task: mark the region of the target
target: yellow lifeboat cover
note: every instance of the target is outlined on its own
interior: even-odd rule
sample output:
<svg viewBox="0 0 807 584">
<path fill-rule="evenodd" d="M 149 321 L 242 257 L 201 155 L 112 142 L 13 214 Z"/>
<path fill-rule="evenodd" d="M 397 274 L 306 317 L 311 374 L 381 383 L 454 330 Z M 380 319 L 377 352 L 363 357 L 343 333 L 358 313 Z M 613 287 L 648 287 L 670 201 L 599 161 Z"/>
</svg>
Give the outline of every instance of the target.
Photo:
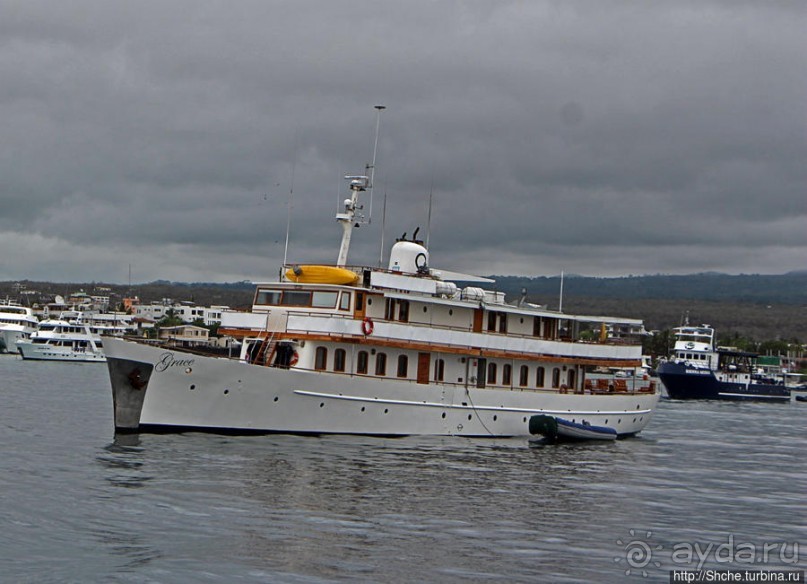
<svg viewBox="0 0 807 584">
<path fill-rule="evenodd" d="M 334 266 L 312 265 L 302 265 L 287 270 L 285 274 L 288 280 L 299 283 L 333 284 L 338 285 L 351 285 L 356 283 L 360 277 L 351 270 Z"/>
</svg>

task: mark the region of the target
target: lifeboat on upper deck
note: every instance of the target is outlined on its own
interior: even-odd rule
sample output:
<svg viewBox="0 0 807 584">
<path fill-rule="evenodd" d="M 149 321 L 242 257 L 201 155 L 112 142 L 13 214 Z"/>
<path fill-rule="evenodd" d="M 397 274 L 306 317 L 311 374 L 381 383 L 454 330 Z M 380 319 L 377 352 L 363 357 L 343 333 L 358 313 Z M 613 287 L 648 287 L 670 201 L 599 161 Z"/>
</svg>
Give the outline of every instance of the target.
<svg viewBox="0 0 807 584">
<path fill-rule="evenodd" d="M 288 269 L 285 273 L 286 278 L 290 281 L 298 283 L 328 284 L 341 285 L 353 285 L 358 281 L 359 277 L 356 273 L 348 269 L 334 266 L 314 265 L 301 265 Z"/>
</svg>

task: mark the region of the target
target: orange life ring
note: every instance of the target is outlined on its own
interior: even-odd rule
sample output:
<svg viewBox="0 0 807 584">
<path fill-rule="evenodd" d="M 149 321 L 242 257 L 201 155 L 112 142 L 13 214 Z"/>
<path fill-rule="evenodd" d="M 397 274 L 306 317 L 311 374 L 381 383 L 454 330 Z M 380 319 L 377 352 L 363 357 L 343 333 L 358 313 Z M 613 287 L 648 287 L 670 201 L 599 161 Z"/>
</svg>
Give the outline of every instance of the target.
<svg viewBox="0 0 807 584">
<path fill-rule="evenodd" d="M 372 334 L 374 329 L 374 323 L 370 317 L 365 317 L 362 322 L 362 331 L 365 336 Z"/>
<path fill-rule="evenodd" d="M 289 361 L 289 367 L 293 367 L 294 366 L 298 363 L 299 359 L 299 354 L 295 351 L 294 351 Z"/>
</svg>

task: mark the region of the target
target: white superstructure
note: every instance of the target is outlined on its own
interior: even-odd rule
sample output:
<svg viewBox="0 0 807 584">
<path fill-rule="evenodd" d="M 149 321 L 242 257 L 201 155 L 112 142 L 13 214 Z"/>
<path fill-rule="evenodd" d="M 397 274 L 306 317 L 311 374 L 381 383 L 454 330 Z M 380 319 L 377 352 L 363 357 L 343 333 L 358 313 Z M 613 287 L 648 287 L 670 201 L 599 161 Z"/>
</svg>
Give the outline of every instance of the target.
<svg viewBox="0 0 807 584">
<path fill-rule="evenodd" d="M 38 330 L 32 334 L 30 339 L 18 341 L 16 346 L 24 360 L 48 360 L 82 362 L 102 362 L 106 361 L 102 348 L 100 336 L 92 333 L 88 325 L 71 323 L 65 320 L 55 319 L 40 321 Z"/>
<path fill-rule="evenodd" d="M 215 357 L 169 345 L 157 346 L 140 341 L 104 337 L 114 401 L 115 427 L 120 431 L 188 428 L 234 432 L 346 433 L 388 435 L 431 434 L 474 436 L 527 436 L 529 417 L 545 413 L 575 422 L 613 428 L 620 436 L 639 433 L 651 418 L 659 396 L 654 383 L 638 379 L 619 387 L 596 388 L 585 382 L 588 371 L 596 367 L 636 368 L 641 365 L 641 345 L 633 338 L 608 338 L 607 329 L 643 330 L 641 320 L 571 315 L 523 303 L 505 304 L 503 294 L 474 286 L 461 288 L 455 282 L 489 283 L 493 280 L 431 270 L 428 251 L 419 240 L 399 240 L 391 249 L 389 269 L 349 266 L 346 261 L 360 193 L 368 187 L 368 177 L 349 176 L 351 194 L 337 218 L 344 230 L 336 265 L 285 265 L 279 282 L 258 283 L 251 312 L 222 312 L 220 333 L 243 340 L 240 358 Z"/>
<path fill-rule="evenodd" d="M 17 348 L 16 343 L 20 340 L 28 339 L 37 328 L 38 320 L 34 315 L 32 309 L 8 300 L 0 300 L 0 352 L 17 353 Z"/>
</svg>

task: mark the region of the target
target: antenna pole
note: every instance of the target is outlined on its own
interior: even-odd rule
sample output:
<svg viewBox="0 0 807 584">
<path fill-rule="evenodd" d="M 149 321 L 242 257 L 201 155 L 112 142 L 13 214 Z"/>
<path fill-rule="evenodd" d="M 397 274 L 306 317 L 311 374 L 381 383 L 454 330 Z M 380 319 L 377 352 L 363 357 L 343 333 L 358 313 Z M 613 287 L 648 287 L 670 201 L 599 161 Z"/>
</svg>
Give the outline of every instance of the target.
<svg viewBox="0 0 807 584">
<path fill-rule="evenodd" d="M 374 175 L 375 171 L 377 150 L 379 134 L 381 112 L 387 107 L 383 105 L 374 106 L 377 111 L 376 127 L 372 161 L 370 168 L 370 173 L 369 177 L 370 181 L 369 187 L 370 193 L 369 218 L 368 223 L 372 222 L 373 197 L 374 181 Z"/>
<path fill-rule="evenodd" d="M 560 284 L 559 303 L 559 307 L 558 311 L 562 313 L 563 297 L 563 293 L 564 273 L 562 269 L 560 277 Z"/>
<path fill-rule="evenodd" d="M 295 138 L 291 172 L 290 189 L 287 201 L 287 221 L 285 241 L 283 265 L 285 267 L 287 260 L 290 228 L 291 210 L 291 204 L 292 200 L 296 166 L 296 159 L 298 144 L 298 134 L 295 130 Z"/>
<path fill-rule="evenodd" d="M 387 193 L 385 190 L 384 195 L 382 211 L 381 241 L 380 249 L 379 264 L 379 268 L 383 267 L 383 263 L 384 243 L 385 235 L 386 213 L 387 197 Z"/>
<path fill-rule="evenodd" d="M 427 250 L 429 246 L 430 235 L 430 231 L 432 214 L 433 192 L 433 180 L 430 186 L 429 200 L 428 211 L 427 226 L 426 245 Z"/>
</svg>

